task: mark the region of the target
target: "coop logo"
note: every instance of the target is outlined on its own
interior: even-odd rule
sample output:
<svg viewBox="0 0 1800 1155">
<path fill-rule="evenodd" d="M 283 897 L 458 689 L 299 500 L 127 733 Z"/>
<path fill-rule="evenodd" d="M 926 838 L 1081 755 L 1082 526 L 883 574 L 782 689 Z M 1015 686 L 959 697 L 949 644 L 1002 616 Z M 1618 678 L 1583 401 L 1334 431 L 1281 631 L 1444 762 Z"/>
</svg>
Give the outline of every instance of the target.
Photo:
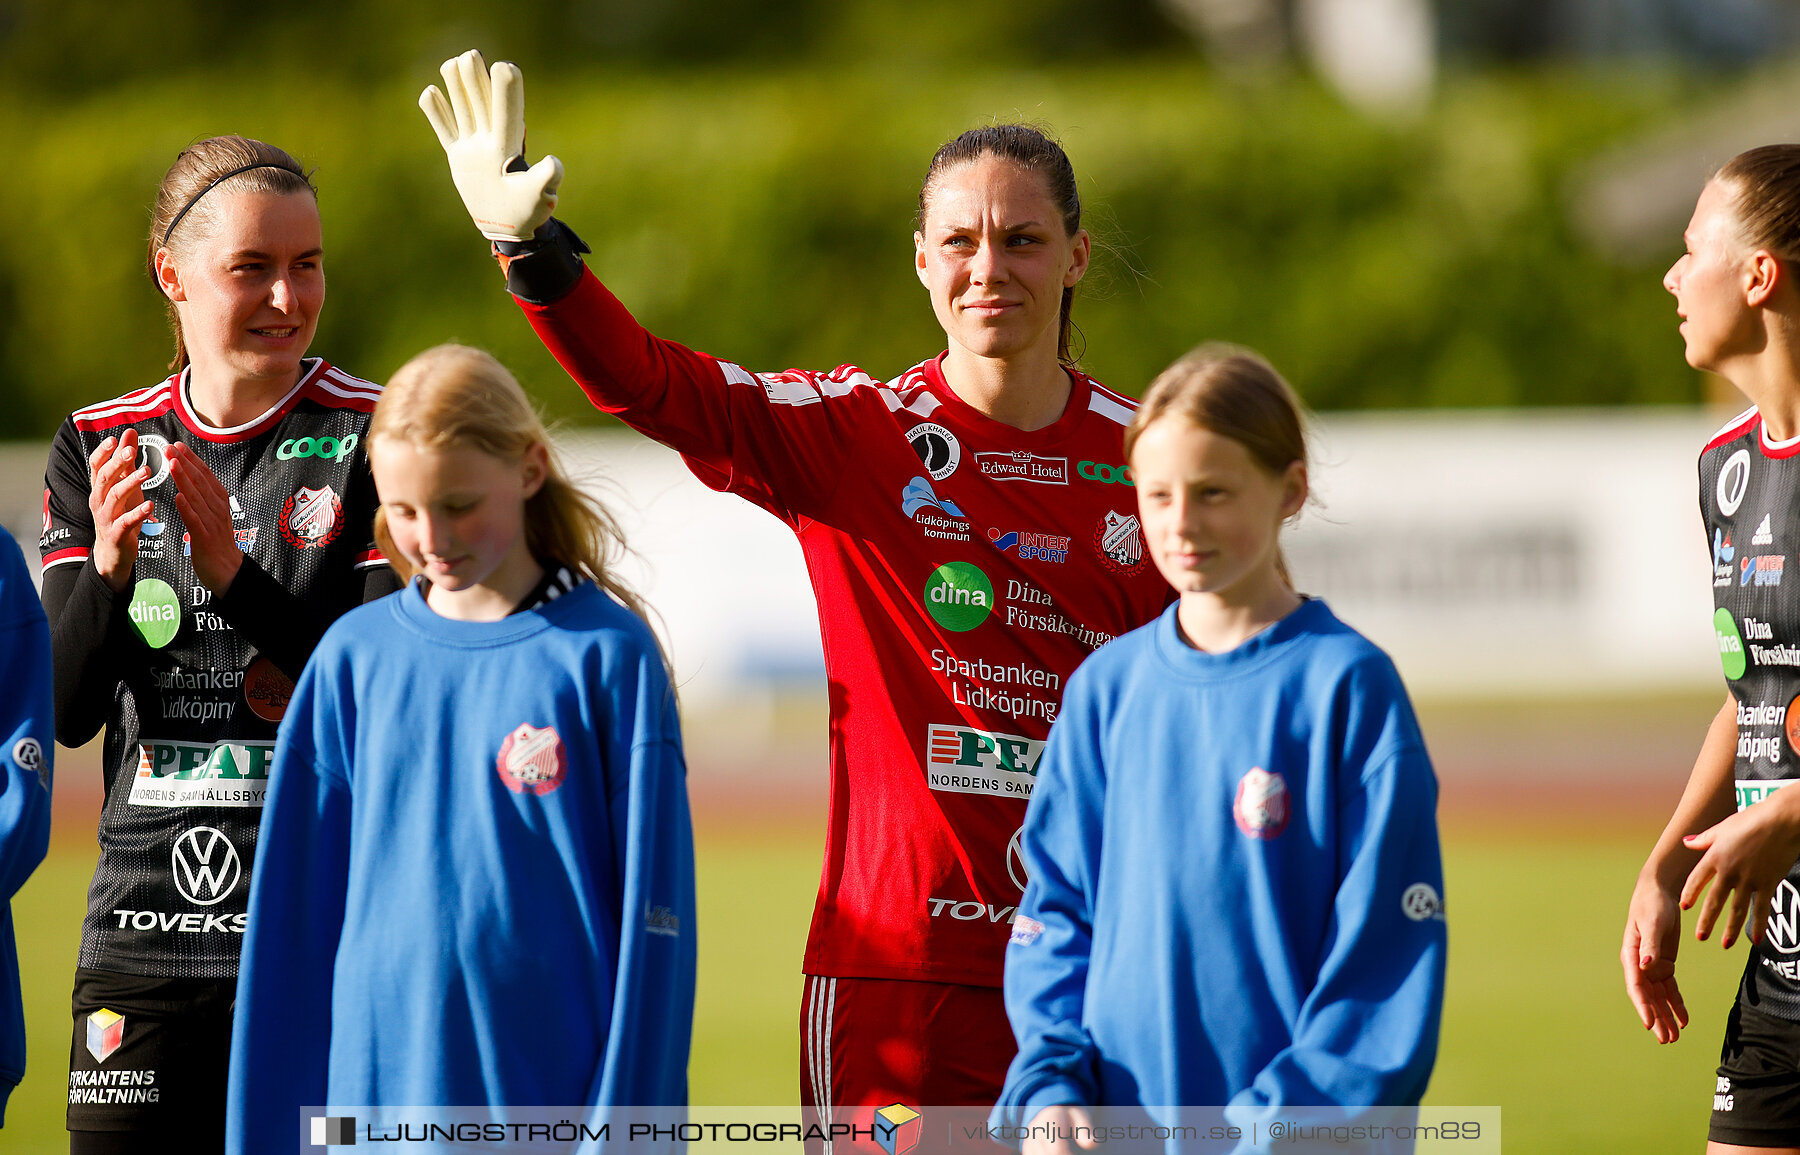
<svg viewBox="0 0 1800 1155">
<path fill-rule="evenodd" d="M 168 479 L 170 468 L 167 452 L 170 443 L 165 437 L 155 434 L 141 433 L 138 438 L 138 468 L 149 470 L 149 477 L 138 487 L 144 491 L 156 488 Z"/>
<path fill-rule="evenodd" d="M 905 436 L 933 480 L 944 480 L 956 471 L 960 463 L 962 450 L 959 442 L 953 433 L 941 425 L 928 422 L 913 426 Z"/>
<path fill-rule="evenodd" d="M 1066 562 L 1071 540 L 1069 537 L 1022 531 L 1010 531 L 1003 533 L 998 528 L 990 528 L 987 535 L 991 543 L 1002 552 L 1014 553 L 1022 559 L 1035 560 L 1060 564 Z"/>
<path fill-rule="evenodd" d="M 1715 494 L 1720 512 L 1726 516 L 1734 515 L 1742 504 L 1747 490 L 1751 464 L 1749 450 L 1740 448 L 1728 458 L 1718 477 Z"/>
<path fill-rule="evenodd" d="M 1135 485 L 1133 474 L 1129 467 L 1124 465 L 1112 465 L 1090 461 L 1081 461 L 1077 467 L 1077 475 L 1084 479 L 1109 484 Z"/>
<path fill-rule="evenodd" d="M 1800 950 L 1800 894 L 1789 880 L 1783 879 L 1776 888 L 1766 928 L 1766 945 L 1784 954 L 1793 954 Z"/>
<path fill-rule="evenodd" d="M 983 731 L 956 724 L 929 724 L 926 737 L 926 765 L 929 788 L 946 792 L 980 794 L 1028 799 L 1034 786 L 1038 765 L 1044 751 L 1045 741 L 1017 735 Z"/>
<path fill-rule="evenodd" d="M 1727 586 L 1731 583 L 1732 567 L 1736 552 L 1729 535 L 1721 529 L 1715 529 L 1713 544 L 1713 562 L 1715 578 L 1715 586 Z"/>
<path fill-rule="evenodd" d="M 1259 767 L 1254 767 L 1241 778 L 1236 790 L 1233 807 L 1234 820 L 1243 833 L 1256 840 L 1268 840 L 1278 837 L 1286 828 L 1291 817 L 1292 799 L 1284 778 L 1279 772 L 1268 772 Z"/>
<path fill-rule="evenodd" d="M 341 501 L 333 488 L 328 485 L 320 488 L 302 487 L 285 500 L 279 515 L 280 529 L 287 541 L 297 549 L 326 547 L 337 536 L 342 524 Z"/>
<path fill-rule="evenodd" d="M 1125 575 L 1135 573 L 1144 563 L 1145 548 L 1138 517 L 1109 510 L 1095 530 L 1094 539 L 1096 549 L 1109 566 Z"/>
<path fill-rule="evenodd" d="M 160 807 L 207 806 L 254 808 L 264 805 L 274 749 L 273 743 L 235 742 L 202 743 L 153 741 L 139 743 L 139 758 L 129 797 L 131 805 Z"/>
<path fill-rule="evenodd" d="M 504 738 L 499 751 L 497 768 L 504 785 L 514 793 L 548 794 L 558 788 L 566 776 L 568 765 L 567 749 L 554 727 L 539 728 L 522 723 Z"/>
<path fill-rule="evenodd" d="M 922 1129 L 922 1113 L 898 1102 L 875 1111 L 873 1126 L 876 1142 L 887 1155 L 906 1155 L 918 1145 Z"/>
<path fill-rule="evenodd" d="M 1753 585 L 1758 588 L 1776 586 L 1780 586 L 1784 572 L 1784 555 L 1752 555 L 1741 558 L 1739 586 Z"/>
<path fill-rule="evenodd" d="M 125 1017 L 109 1009 L 103 1008 L 88 1015 L 86 1030 L 86 1048 L 97 1064 L 103 1064 L 121 1047 Z"/>
<path fill-rule="evenodd" d="M 1746 669 L 1746 656 L 1742 637 L 1728 609 L 1721 607 L 1716 610 L 1713 622 L 1723 672 L 1728 679 L 1735 680 L 1742 677 Z"/>
<path fill-rule="evenodd" d="M 288 460 L 314 457 L 336 461 L 341 461 L 353 451 L 358 443 L 358 436 L 354 432 L 341 439 L 331 436 L 291 439 L 281 442 L 275 454 L 278 460 Z"/>
<path fill-rule="evenodd" d="M 982 476 L 998 481 L 1020 481 L 1043 484 L 1067 485 L 1069 481 L 1069 463 L 1067 457 L 1041 456 L 1028 451 L 977 452 L 975 458 Z"/>
<path fill-rule="evenodd" d="M 189 829 L 177 838 L 171 855 L 172 871 L 177 889 L 183 898 L 197 905 L 208 906 L 222 901 L 231 894 L 242 876 L 242 863 L 236 848 L 224 833 L 214 828 L 201 826 Z"/>
<path fill-rule="evenodd" d="M 144 644 L 154 649 L 164 648 L 173 640 L 180 627 L 180 604 L 172 587 L 160 579 L 147 578 L 136 581 L 127 612 L 127 617 L 132 630 Z"/>
<path fill-rule="evenodd" d="M 964 632 L 974 629 L 986 620 L 996 604 L 992 585 L 982 570 L 968 562 L 950 562 L 938 567 L 927 577 L 923 592 L 923 602 L 929 614 L 943 628 L 956 632 Z"/>
</svg>

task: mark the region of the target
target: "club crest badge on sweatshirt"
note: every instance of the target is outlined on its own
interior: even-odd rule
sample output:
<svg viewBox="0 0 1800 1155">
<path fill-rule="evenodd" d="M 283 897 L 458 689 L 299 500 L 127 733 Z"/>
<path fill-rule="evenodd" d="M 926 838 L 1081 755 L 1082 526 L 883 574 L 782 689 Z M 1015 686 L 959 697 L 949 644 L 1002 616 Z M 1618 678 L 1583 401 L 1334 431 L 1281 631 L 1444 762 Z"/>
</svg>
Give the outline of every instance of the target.
<svg viewBox="0 0 1800 1155">
<path fill-rule="evenodd" d="M 516 793 L 530 792 L 539 796 L 557 789 L 565 777 L 568 763 L 566 747 L 554 727 L 539 728 L 522 723 L 504 739 L 499 751 L 497 767 L 500 776 L 508 789 Z"/>
<path fill-rule="evenodd" d="M 1285 830 L 1291 815 L 1291 795 L 1282 774 L 1268 772 L 1259 767 L 1254 767 L 1239 780 L 1234 801 L 1234 815 L 1237 825 L 1246 835 L 1259 840 L 1274 839 Z"/>
</svg>

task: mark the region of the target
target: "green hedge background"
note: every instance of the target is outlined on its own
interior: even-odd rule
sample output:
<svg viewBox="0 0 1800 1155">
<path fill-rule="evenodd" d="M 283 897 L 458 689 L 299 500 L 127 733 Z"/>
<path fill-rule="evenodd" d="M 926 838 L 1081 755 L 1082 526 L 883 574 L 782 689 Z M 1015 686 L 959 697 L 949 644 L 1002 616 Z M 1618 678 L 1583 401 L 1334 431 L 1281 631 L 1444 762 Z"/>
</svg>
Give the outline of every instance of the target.
<svg viewBox="0 0 1800 1155">
<path fill-rule="evenodd" d="M 1682 362 L 1672 302 L 1658 281 L 1681 243 L 1674 227 L 1666 251 L 1623 266 L 1586 249 L 1567 223 L 1571 173 L 1605 149 L 1702 106 L 1733 79 L 1650 69 L 1449 70 L 1433 107 L 1410 123 L 1380 123 L 1350 109 L 1297 69 L 1221 77 L 1143 0 L 1101 20 L 1096 5 L 1003 3 L 977 13 L 937 0 L 910 8 L 781 0 L 751 8 L 734 0 L 523 5 L 506 21 L 477 5 L 327 4 L 276 23 L 248 4 L 117 7 L 92 1 L 0 3 L 0 154 L 8 159 L 0 204 L 10 241 L 0 252 L 0 439 L 45 437 L 71 408 L 159 380 L 169 353 L 161 306 L 143 269 L 149 197 L 164 168 L 189 140 L 229 130 L 270 139 L 316 167 L 325 221 L 329 293 L 314 352 L 377 381 L 425 346 L 454 338 L 495 350 L 559 418 L 597 421 L 512 310 L 482 240 L 467 222 L 415 97 L 445 54 L 476 44 L 525 67 L 533 156 L 554 150 L 568 166 L 561 215 L 596 248 L 590 264 L 652 330 L 758 369 L 855 363 L 885 377 L 942 348 L 942 338 L 909 262 L 918 181 L 935 146 L 969 126 L 998 118 L 1048 124 L 1071 152 L 1104 255 L 1076 305 L 1090 372 L 1130 393 L 1198 341 L 1228 339 L 1263 349 L 1318 409 L 1696 402 L 1703 385 Z"/>
</svg>

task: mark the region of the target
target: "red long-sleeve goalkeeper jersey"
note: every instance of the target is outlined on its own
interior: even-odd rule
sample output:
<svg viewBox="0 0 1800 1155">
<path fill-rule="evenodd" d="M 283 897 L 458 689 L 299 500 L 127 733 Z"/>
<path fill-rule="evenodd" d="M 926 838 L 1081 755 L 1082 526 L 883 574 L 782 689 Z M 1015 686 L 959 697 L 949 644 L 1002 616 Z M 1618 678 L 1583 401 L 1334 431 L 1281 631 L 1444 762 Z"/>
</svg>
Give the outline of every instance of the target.
<svg viewBox="0 0 1800 1155">
<path fill-rule="evenodd" d="M 799 537 L 819 608 L 829 689 L 830 813 L 821 883 L 802 969 L 811 974 L 1001 985 L 1003 949 L 1025 879 L 1017 836 L 1048 731 L 1070 673 L 1095 647 L 1153 618 L 1172 596 L 1147 557 L 1121 441 L 1135 403 L 1074 372 L 1066 411 L 1054 425 L 1028 432 L 994 421 L 965 404 L 945 385 L 937 358 L 882 384 L 857 368 L 758 374 L 649 335 L 589 272 L 572 292 L 548 306 L 520 302 L 542 340 L 597 406 L 676 450 L 705 485 L 742 496 L 781 518 Z"/>
</svg>

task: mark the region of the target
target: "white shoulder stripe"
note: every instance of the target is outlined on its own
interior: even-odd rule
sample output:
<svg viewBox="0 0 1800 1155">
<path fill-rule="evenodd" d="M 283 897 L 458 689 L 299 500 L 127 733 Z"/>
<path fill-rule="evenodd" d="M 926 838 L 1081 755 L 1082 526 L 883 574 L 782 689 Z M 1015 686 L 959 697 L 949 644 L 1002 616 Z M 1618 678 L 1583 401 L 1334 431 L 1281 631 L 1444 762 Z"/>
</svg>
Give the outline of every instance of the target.
<svg viewBox="0 0 1800 1155">
<path fill-rule="evenodd" d="M 379 401 L 381 394 L 379 388 L 369 389 L 351 389 L 342 387 L 333 380 L 323 377 L 314 384 L 322 391 L 348 400 Z"/>
<path fill-rule="evenodd" d="M 379 384 L 353 376 L 334 366 L 329 366 L 325 375 L 331 378 L 335 382 L 348 388 L 379 393 L 383 387 Z"/>
<path fill-rule="evenodd" d="M 1134 410 L 1103 394 L 1097 389 L 1090 393 L 1089 410 L 1113 420 L 1121 426 L 1129 426 L 1134 416 Z"/>
<path fill-rule="evenodd" d="M 1090 377 L 1089 384 L 1093 391 L 1103 394 L 1118 403 L 1134 410 L 1139 405 L 1137 401 L 1115 390 L 1094 381 Z"/>
<path fill-rule="evenodd" d="M 151 409 L 163 403 L 169 397 L 169 386 L 166 382 L 160 385 L 128 394 L 75 411 L 72 415 L 76 420 L 90 420 L 124 413 Z"/>
<path fill-rule="evenodd" d="M 1748 423 L 1758 412 L 1754 405 L 1737 415 L 1720 428 L 1708 439 L 1709 443 L 1717 440 L 1727 434 L 1738 430 Z"/>
</svg>

